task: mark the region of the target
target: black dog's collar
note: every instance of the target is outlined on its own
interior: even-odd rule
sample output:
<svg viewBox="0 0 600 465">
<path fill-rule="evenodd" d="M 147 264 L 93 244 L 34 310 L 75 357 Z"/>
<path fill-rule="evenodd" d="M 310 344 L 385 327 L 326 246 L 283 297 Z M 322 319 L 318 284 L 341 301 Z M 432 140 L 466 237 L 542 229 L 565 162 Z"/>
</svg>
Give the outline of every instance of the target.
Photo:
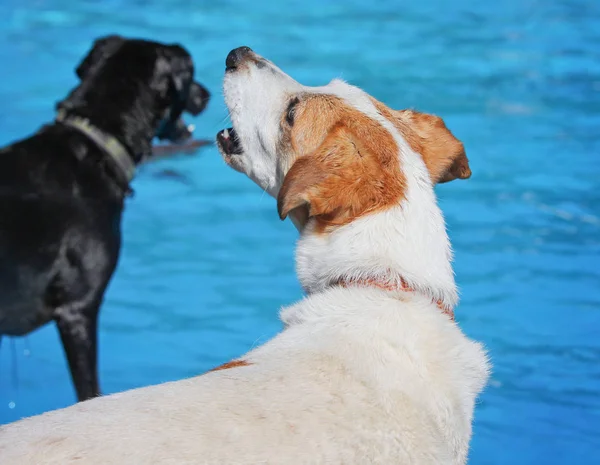
<svg viewBox="0 0 600 465">
<path fill-rule="evenodd" d="M 103 151 L 108 154 L 119 174 L 125 181 L 127 185 L 133 178 L 135 174 L 135 165 L 128 151 L 117 139 L 94 126 L 86 119 L 76 116 L 67 116 L 66 112 L 60 110 L 56 117 L 56 121 L 79 131 L 93 141 Z"/>
</svg>

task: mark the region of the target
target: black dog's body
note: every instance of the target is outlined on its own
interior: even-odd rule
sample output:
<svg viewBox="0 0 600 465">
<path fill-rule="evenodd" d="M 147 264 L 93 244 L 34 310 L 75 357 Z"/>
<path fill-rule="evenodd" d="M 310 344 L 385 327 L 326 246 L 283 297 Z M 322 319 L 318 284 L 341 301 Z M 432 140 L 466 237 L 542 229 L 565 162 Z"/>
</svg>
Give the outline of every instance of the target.
<svg viewBox="0 0 600 465">
<path fill-rule="evenodd" d="M 77 128 L 58 121 L 43 127 L 37 134 L 0 150 L 0 335 L 23 335 L 51 321 L 57 323 L 79 401 L 99 394 L 96 364 L 97 338 L 97 317 L 104 293 L 117 264 L 121 239 L 120 224 L 125 199 L 129 191 L 128 180 L 112 161 L 106 150 Z M 179 116 L 185 110 L 197 114 L 205 107 L 209 93 L 193 80 L 193 67 L 190 57 L 182 48 L 144 41 L 109 37 L 98 41 L 77 70 L 82 82 L 57 108 L 68 117 L 85 118 L 95 128 L 117 140 L 136 164 L 151 154 L 151 141 L 155 137 L 177 141 L 189 136 Z"/>
</svg>

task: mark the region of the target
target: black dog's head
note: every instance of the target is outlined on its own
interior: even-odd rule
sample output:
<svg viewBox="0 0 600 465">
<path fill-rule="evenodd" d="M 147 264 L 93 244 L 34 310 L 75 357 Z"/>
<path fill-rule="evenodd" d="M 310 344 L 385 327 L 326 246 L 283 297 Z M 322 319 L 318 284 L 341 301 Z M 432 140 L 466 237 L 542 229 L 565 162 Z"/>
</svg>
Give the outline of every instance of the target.
<svg viewBox="0 0 600 465">
<path fill-rule="evenodd" d="M 134 126 L 122 137 L 138 139 L 134 134 L 145 133 L 139 125 L 148 126 L 146 136 L 180 143 L 192 135 L 191 130 L 180 117 L 184 111 L 196 115 L 203 111 L 211 97 L 208 90 L 193 80 L 194 74 L 194 65 L 190 55 L 181 45 L 167 45 L 156 42 L 138 39 L 127 39 L 113 34 L 96 40 L 91 50 L 75 70 L 82 83 L 59 105 L 59 109 L 76 111 L 77 115 L 89 118 L 93 122 L 117 115 L 121 126 Z M 138 140 L 124 141 L 129 145 L 136 145 L 141 157 L 149 155 L 151 147 L 140 147 Z M 111 123 L 100 121 L 103 130 L 111 130 Z"/>
</svg>

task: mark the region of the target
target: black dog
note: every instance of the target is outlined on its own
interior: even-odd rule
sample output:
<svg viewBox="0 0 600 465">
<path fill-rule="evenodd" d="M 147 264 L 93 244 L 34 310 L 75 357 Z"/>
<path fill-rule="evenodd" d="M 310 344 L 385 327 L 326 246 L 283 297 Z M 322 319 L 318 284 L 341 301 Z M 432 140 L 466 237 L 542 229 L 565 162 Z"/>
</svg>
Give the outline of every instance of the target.
<svg viewBox="0 0 600 465">
<path fill-rule="evenodd" d="M 97 373 L 97 318 L 103 295 L 117 264 L 121 240 L 120 224 L 124 203 L 136 165 L 151 156 L 153 137 L 181 143 L 192 135 L 179 116 L 185 111 L 197 116 L 209 101 L 209 92 L 193 80 L 194 68 L 190 54 L 181 46 L 110 36 L 98 40 L 75 71 L 82 82 L 57 106 L 57 120 L 43 127 L 33 136 L 16 142 L 0 151 L 0 335 L 23 335 L 53 320 L 57 323 L 79 401 L 100 395 Z"/>
</svg>

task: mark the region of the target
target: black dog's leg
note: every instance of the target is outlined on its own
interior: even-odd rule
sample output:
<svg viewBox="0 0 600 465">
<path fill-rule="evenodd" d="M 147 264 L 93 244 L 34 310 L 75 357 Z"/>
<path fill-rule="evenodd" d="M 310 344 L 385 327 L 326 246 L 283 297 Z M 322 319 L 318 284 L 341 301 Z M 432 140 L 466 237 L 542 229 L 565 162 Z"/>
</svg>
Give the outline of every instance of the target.
<svg viewBox="0 0 600 465">
<path fill-rule="evenodd" d="M 60 335 L 77 395 L 78 401 L 86 400 L 100 395 L 97 372 L 97 319 L 100 302 L 88 303 L 79 302 L 56 310 L 55 319 Z"/>
</svg>

